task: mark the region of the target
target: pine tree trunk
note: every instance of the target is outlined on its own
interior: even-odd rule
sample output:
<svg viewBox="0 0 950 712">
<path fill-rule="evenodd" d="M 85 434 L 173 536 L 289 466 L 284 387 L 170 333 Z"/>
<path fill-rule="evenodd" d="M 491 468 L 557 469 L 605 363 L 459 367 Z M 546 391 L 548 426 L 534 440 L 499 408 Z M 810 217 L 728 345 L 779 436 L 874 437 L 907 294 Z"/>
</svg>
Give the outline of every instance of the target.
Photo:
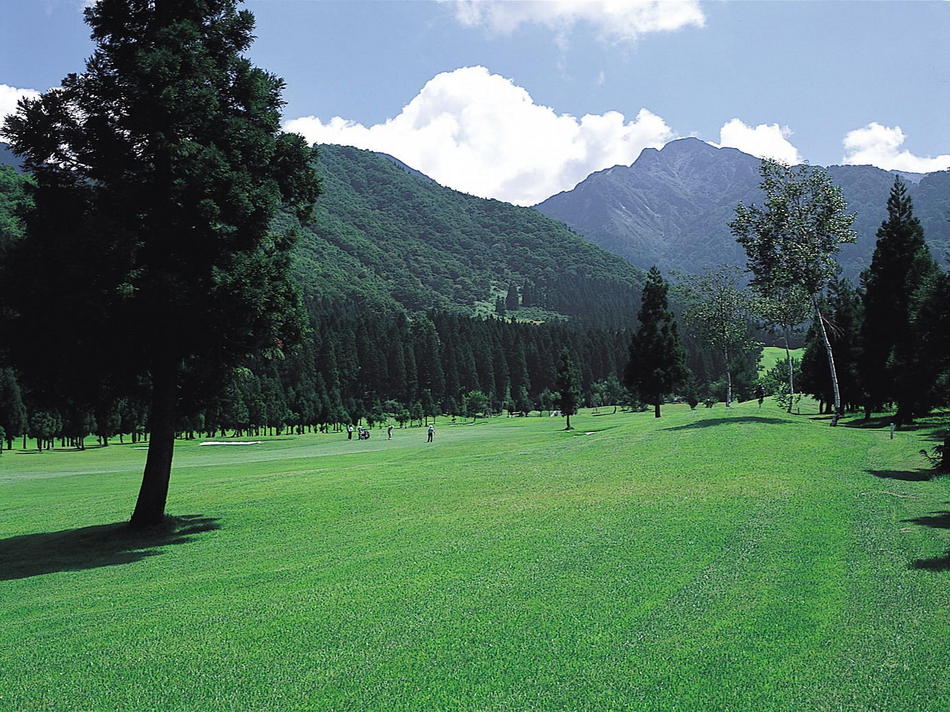
<svg viewBox="0 0 950 712">
<path fill-rule="evenodd" d="M 158 525 L 164 520 L 164 515 L 174 448 L 178 369 L 178 361 L 171 349 L 167 348 L 164 353 L 156 355 L 152 373 L 153 386 L 149 420 L 151 434 L 142 484 L 130 523 L 131 527 L 140 529 Z"/>
<path fill-rule="evenodd" d="M 654 404 L 655 408 L 655 418 L 659 418 L 661 417 L 660 408 L 660 402 L 658 401 Z"/>
<path fill-rule="evenodd" d="M 571 429 L 570 420 L 570 414 L 567 414 L 566 419 L 567 417 L 567 421 L 565 430 L 569 430 Z"/>
<path fill-rule="evenodd" d="M 824 324 L 824 320 L 818 304 L 817 297 L 813 297 L 813 304 L 815 311 L 816 319 L 819 325 L 821 334 L 827 355 L 832 385 L 834 401 L 834 408 L 831 425 L 836 426 L 837 422 L 841 415 L 841 399 L 838 381 L 831 344 Z"/>
<path fill-rule="evenodd" d="M 789 330 L 786 324 L 785 329 L 784 339 L 787 363 L 788 371 L 789 395 L 789 402 L 787 412 L 791 415 L 793 407 L 795 392 L 794 388 L 793 367 L 792 359 L 790 354 L 789 345 Z"/>
</svg>

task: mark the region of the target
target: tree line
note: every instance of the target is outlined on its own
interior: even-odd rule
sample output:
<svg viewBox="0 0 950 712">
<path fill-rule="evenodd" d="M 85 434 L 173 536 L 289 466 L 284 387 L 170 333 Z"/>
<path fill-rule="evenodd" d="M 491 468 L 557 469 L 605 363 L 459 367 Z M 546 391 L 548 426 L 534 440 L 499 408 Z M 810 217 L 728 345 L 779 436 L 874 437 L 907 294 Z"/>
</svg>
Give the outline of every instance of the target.
<svg viewBox="0 0 950 712">
<path fill-rule="evenodd" d="M 780 193 L 779 178 L 807 189 L 795 196 L 811 200 L 811 226 L 821 226 L 813 232 L 812 264 L 797 272 L 781 262 L 782 250 L 769 254 L 776 244 L 764 244 L 788 227 L 788 218 L 762 213 L 752 216 L 740 209 L 735 228 L 753 249 L 753 285 L 771 308 L 772 321 L 780 326 L 796 319 L 811 308 L 813 315 L 801 361 L 774 368 L 763 384 L 782 397 L 790 409 L 796 388 L 818 399 L 822 410 L 833 415 L 833 423 L 845 412 L 863 411 L 865 419 L 884 409 L 895 409 L 894 420 L 897 425 L 908 423 L 938 406 L 950 403 L 950 276 L 931 255 L 919 220 L 914 215 L 912 201 L 900 177 L 896 178 L 888 199 L 887 216 L 877 231 L 877 240 L 871 263 L 861 274 L 858 286 L 840 278 L 833 257 L 836 245 L 848 241 L 848 218 L 822 171 L 793 169 L 764 161 L 765 187 L 776 214 L 796 203 Z M 798 232 L 807 232 L 804 216 L 799 216 Z M 821 184 L 820 190 L 806 187 Z"/>
<path fill-rule="evenodd" d="M 309 304 L 311 326 L 300 344 L 283 352 L 262 351 L 232 368 L 212 398 L 187 398 L 175 423 L 178 436 L 278 433 L 288 430 L 338 429 L 347 424 L 421 421 L 437 415 L 469 416 L 498 413 L 524 414 L 560 408 L 559 365 L 566 351 L 576 373 L 576 406 L 618 405 L 639 408 L 641 391 L 623 387 L 621 376 L 629 364 L 630 330 L 575 329 L 561 323 L 533 324 L 498 318 L 475 318 L 444 312 L 414 315 L 344 310 L 328 303 Z M 106 390 L 90 400 L 65 399 L 56 390 L 23 391 L 12 368 L 0 369 L 0 423 L 9 449 L 19 436 L 37 439 L 39 447 L 49 447 L 55 440 L 81 448 L 86 435 L 96 435 L 103 446 L 122 434 L 139 439 L 148 431 L 148 383 L 119 395 Z M 703 394 L 719 388 L 717 369 L 699 340 L 692 340 L 682 355 L 695 366 Z M 753 378 L 745 377 L 743 389 L 748 394 Z M 745 359 L 754 364 L 757 353 Z"/>
</svg>

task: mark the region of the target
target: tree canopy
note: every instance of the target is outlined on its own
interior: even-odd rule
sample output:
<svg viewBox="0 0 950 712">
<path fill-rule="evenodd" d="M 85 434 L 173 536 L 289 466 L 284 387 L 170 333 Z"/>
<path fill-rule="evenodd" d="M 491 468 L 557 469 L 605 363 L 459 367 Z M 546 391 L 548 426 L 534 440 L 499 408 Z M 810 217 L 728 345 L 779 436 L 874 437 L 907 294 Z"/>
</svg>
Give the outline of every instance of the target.
<svg viewBox="0 0 950 712">
<path fill-rule="evenodd" d="M 846 212 L 847 207 L 840 189 L 830 179 L 825 171 L 805 165 L 791 166 L 769 159 L 763 159 L 760 169 L 762 190 L 765 195 L 764 207 L 737 205 L 730 227 L 737 240 L 745 249 L 754 285 L 763 293 L 781 300 L 786 293 L 791 298 L 794 290 L 803 289 L 810 299 L 826 351 L 834 395 L 835 411 L 834 426 L 841 411 L 841 401 L 832 348 L 818 300 L 822 291 L 839 270 L 836 255 L 841 245 L 854 242 L 857 237 L 851 227 L 855 216 Z"/>
<path fill-rule="evenodd" d="M 40 98 L 22 100 L 3 130 L 35 179 L 35 208 L 25 217 L 26 236 L 11 247 L 5 265 L 4 296 L 13 307 L 14 358 L 29 380 L 40 370 L 59 397 L 68 392 L 89 400 L 107 384 L 128 389 L 144 378 L 151 392 L 149 453 L 133 524 L 147 527 L 163 519 L 181 381 L 188 377 L 189 393 L 210 392 L 239 358 L 262 347 L 278 351 L 302 329 L 297 293 L 287 277 L 293 233 L 270 230 L 273 214 L 283 205 L 305 220 L 319 189 L 311 167 L 312 151 L 300 136 L 280 132 L 282 80 L 256 67 L 244 56 L 253 39 L 254 16 L 238 8 L 238 0 L 102 0 L 84 11 L 96 48 L 83 73 L 71 74 Z M 52 310 L 67 316 L 68 329 L 43 330 L 40 319 Z M 69 379 L 73 372 L 87 374 L 84 384 Z M 56 371 L 68 376 L 51 383 Z"/>
</svg>

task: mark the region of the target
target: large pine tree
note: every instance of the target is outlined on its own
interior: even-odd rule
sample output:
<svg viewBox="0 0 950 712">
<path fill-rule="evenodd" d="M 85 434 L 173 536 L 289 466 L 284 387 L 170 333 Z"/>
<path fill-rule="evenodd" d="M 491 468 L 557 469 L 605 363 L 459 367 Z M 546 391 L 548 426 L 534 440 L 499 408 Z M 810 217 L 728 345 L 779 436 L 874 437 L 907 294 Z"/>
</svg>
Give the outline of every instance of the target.
<svg viewBox="0 0 950 712">
<path fill-rule="evenodd" d="M 304 218 L 317 194 L 311 150 L 300 136 L 280 132 L 282 80 L 252 65 L 245 55 L 253 39 L 254 16 L 238 9 L 238 0 L 102 0 L 84 12 L 97 46 L 83 73 L 67 75 L 60 87 L 21 104 L 2 129 L 36 180 L 36 208 L 26 220 L 27 236 L 12 248 L 8 274 L 14 285 L 5 291 L 18 315 L 11 337 L 19 347 L 17 362 L 34 374 L 41 373 L 61 398 L 67 390 L 88 399 L 100 384 L 134 383 L 144 377 L 150 385 L 149 448 L 142 485 L 132 519 L 133 527 L 151 526 L 163 521 L 181 393 L 212 392 L 238 358 L 265 348 L 276 355 L 300 327 L 296 293 L 286 276 L 293 233 L 271 233 L 271 219 L 283 204 Z M 63 329 L 48 329 L 46 322 L 49 314 L 58 313 Z"/>
<path fill-rule="evenodd" d="M 898 421 L 908 421 L 924 406 L 926 385 L 916 378 L 921 359 L 930 359 L 932 355 L 921 353 L 916 343 L 912 322 L 915 295 L 936 269 L 925 242 L 922 226 L 913 213 L 912 201 L 903 182 L 896 178 L 887 202 L 887 216 L 877 231 L 877 241 L 870 267 L 862 274 L 864 311 L 861 333 L 862 352 L 860 362 L 860 370 L 865 398 L 865 416 L 889 402 L 898 402 Z"/>
<path fill-rule="evenodd" d="M 631 342 L 629 352 L 629 360 L 624 372 L 624 385 L 646 402 L 654 405 L 655 417 L 661 417 L 660 407 L 664 397 L 685 382 L 688 374 L 685 364 L 685 354 L 679 342 L 676 323 L 668 305 L 668 286 L 655 265 L 649 272 L 643 291 L 641 307 L 638 314 L 640 325 Z"/>
</svg>

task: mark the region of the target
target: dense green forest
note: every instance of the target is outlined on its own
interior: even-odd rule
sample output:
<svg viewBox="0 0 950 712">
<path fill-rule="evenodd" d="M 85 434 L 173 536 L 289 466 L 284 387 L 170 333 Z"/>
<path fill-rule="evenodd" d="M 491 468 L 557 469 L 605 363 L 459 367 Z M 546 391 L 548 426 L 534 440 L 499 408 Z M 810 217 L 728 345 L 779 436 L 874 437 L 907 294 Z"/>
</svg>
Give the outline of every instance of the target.
<svg viewBox="0 0 950 712">
<path fill-rule="evenodd" d="M 568 347 L 579 368 L 583 402 L 639 405 L 617 380 L 626 363 L 630 332 L 640 300 L 641 274 L 634 268 L 588 244 L 558 224 L 530 210 L 459 194 L 404 170 L 390 160 L 369 152 L 329 146 L 321 148 L 319 170 L 324 190 L 311 221 L 301 226 L 294 267 L 310 318 L 310 330 L 300 347 L 258 357 L 224 377 L 228 384 L 215 402 L 183 402 L 182 432 L 324 426 L 442 414 L 473 415 L 469 393 L 485 394 L 483 412 L 548 410 L 552 409 L 559 352 Z M 142 433 L 147 430 L 145 398 L 149 384 L 123 397 L 103 396 L 102 403 L 70 403 L 40 389 L 22 389 L 9 366 L 0 380 L 1 419 L 9 446 L 16 436 L 74 439 L 95 432 L 105 440 L 117 433 Z M 28 199 L 29 178 L 5 167 L 0 168 L 0 247 L 21 235 L 15 207 Z M 687 328 L 684 337 L 694 385 L 705 394 L 719 394 L 720 363 Z M 752 349 L 745 357 L 738 391 L 750 394 L 758 352 Z"/>
<path fill-rule="evenodd" d="M 565 317 L 583 327 L 618 328 L 631 325 L 643 283 L 643 272 L 587 242 L 560 223 L 530 209 L 462 194 L 404 169 L 379 154 L 348 147 L 320 145 L 317 168 L 324 189 L 310 222 L 302 226 L 295 257 L 295 272 L 309 302 L 356 304 L 370 308 L 417 313 L 436 310 L 472 315 L 495 312 L 496 302 L 514 287 L 519 295 L 508 316 L 531 321 L 545 321 Z"/>
</svg>

